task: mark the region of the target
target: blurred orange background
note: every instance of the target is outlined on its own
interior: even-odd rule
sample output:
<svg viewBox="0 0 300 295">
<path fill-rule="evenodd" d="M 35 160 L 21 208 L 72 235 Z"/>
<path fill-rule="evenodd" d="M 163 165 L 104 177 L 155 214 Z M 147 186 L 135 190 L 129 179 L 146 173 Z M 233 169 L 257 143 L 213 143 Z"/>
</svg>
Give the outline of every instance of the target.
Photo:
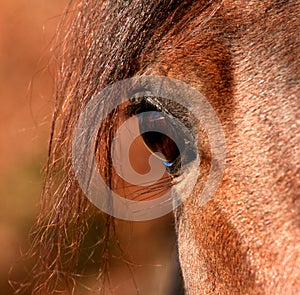
<svg viewBox="0 0 300 295">
<path fill-rule="evenodd" d="M 47 67 L 49 61 L 51 41 L 67 1 L 63 0 L 48 1 L 44 0 L 0 0 L 0 98 L 1 102 L 0 115 L 0 237 L 0 293 L 6 295 L 13 294 L 8 282 L 8 273 L 11 266 L 19 257 L 20 245 L 25 242 L 36 213 L 41 187 L 43 169 L 47 151 L 47 143 L 53 103 L 52 96 L 53 81 Z"/>
</svg>

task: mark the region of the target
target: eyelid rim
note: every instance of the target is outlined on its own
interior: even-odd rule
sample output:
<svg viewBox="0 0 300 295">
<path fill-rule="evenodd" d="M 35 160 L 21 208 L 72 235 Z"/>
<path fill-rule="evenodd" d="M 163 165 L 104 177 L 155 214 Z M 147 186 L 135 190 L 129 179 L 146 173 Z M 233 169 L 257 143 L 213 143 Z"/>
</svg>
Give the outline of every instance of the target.
<svg viewBox="0 0 300 295">
<path fill-rule="evenodd" d="M 161 112 L 171 120 L 174 118 L 179 121 L 192 133 L 194 140 L 196 137 L 196 126 L 195 122 L 197 121 L 186 108 L 185 108 L 180 104 L 174 104 L 174 101 L 169 101 L 163 98 L 152 95 L 150 91 L 143 89 L 139 89 L 135 92 L 134 92 L 131 99 L 129 104 L 126 109 L 126 116 L 129 117 L 142 113 L 142 112 L 153 111 Z M 149 93 L 149 96 L 145 96 L 145 93 Z M 137 95 L 141 92 L 141 96 Z"/>
</svg>

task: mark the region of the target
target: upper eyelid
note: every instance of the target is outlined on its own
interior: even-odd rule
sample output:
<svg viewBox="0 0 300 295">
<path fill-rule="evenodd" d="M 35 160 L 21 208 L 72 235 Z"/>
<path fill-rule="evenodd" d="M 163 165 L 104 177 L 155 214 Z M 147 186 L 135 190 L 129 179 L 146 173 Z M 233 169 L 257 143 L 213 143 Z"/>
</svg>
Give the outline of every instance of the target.
<svg viewBox="0 0 300 295">
<path fill-rule="evenodd" d="M 177 120 L 181 122 L 190 132 L 195 139 L 197 136 L 197 132 L 196 128 L 199 125 L 195 124 L 196 120 L 182 105 L 178 104 L 174 104 L 171 100 L 170 103 L 166 103 L 163 99 L 151 96 L 147 98 L 144 97 L 139 99 L 140 101 L 135 101 L 131 104 L 128 105 L 126 112 L 128 117 L 144 112 L 151 111 L 155 111 L 162 112 L 166 116 L 168 116 L 172 121 L 172 118 Z M 146 108 L 141 105 L 142 100 L 146 100 L 149 105 Z"/>
<path fill-rule="evenodd" d="M 145 111 L 156 111 L 161 112 L 165 115 L 170 117 L 174 117 L 183 123 L 187 128 L 192 130 L 194 125 L 193 122 L 194 121 L 187 109 L 185 109 L 182 105 L 173 103 L 175 101 L 168 101 L 165 99 L 151 95 L 147 96 L 138 96 L 138 93 L 142 93 L 144 94 L 148 92 L 146 89 L 139 89 L 139 91 L 135 91 L 129 104 L 126 111 L 126 115 L 129 117 Z"/>
<path fill-rule="evenodd" d="M 168 113 L 167 109 L 164 107 L 159 103 L 154 103 L 154 99 L 158 100 L 157 99 L 151 96 L 142 96 L 140 97 L 136 96 L 131 99 L 129 104 L 126 109 L 126 112 L 127 116 L 131 116 L 136 115 L 142 112 L 149 111 L 158 111 L 164 113 Z M 136 92 L 135 95 L 137 94 Z"/>
</svg>

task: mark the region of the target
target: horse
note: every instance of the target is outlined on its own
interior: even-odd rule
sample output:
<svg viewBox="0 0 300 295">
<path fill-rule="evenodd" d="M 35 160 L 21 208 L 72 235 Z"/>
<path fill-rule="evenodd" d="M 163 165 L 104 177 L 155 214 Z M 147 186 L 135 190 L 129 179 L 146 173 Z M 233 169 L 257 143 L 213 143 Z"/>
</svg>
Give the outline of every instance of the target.
<svg viewBox="0 0 300 295">
<path fill-rule="evenodd" d="M 176 294 L 300 294 L 300 200 L 299 193 L 300 159 L 300 110 L 299 106 L 300 44 L 299 22 L 300 4 L 298 0 L 253 0 L 249 1 L 227 0 L 142 1 L 138 0 L 118 1 L 70 1 L 57 35 L 58 47 L 54 49 L 55 61 L 58 65 L 54 110 L 40 216 L 37 222 L 31 253 L 40 262 L 31 269 L 35 279 L 31 281 L 37 294 L 54 294 L 63 277 L 70 287 L 68 292 L 72 293 L 75 278 L 70 278 L 79 255 L 85 235 L 89 228 L 89 212 L 96 213 L 82 191 L 72 168 L 72 140 L 78 119 L 88 103 L 106 87 L 120 81 L 137 76 L 162 76 L 182 81 L 203 94 L 218 117 L 226 140 L 226 164 L 221 181 L 212 198 L 205 203 L 200 201 L 212 160 L 209 140 L 201 127 L 196 128 L 202 170 L 192 191 L 174 211 L 179 261 L 183 285 Z M 127 106 L 124 104 L 107 115 L 97 147 L 97 160 L 104 164 L 99 168 L 108 181 L 115 178 L 108 157 L 111 138 Z M 161 151 L 175 153 L 171 141 L 151 136 L 143 139 L 150 148 L 159 145 Z M 113 217 L 107 216 L 102 244 L 106 243 L 112 228 Z M 164 103 L 167 113 L 172 115 L 170 120 L 182 119 L 183 115 L 174 111 L 172 104 Z M 168 189 L 174 185 L 169 178 L 160 187 Z M 136 100 L 135 110 L 142 107 L 143 101 Z M 166 176 L 174 172 L 167 169 Z"/>
</svg>

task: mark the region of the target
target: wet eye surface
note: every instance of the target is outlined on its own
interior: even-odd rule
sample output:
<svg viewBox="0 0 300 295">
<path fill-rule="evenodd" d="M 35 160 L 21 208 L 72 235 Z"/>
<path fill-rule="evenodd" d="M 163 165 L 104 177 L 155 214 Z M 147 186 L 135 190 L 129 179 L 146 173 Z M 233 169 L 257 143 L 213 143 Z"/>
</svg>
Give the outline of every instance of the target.
<svg viewBox="0 0 300 295">
<path fill-rule="evenodd" d="M 192 124 L 187 120 L 186 110 L 180 111 L 177 106 L 167 106 L 175 109 L 179 118 L 175 117 L 158 99 L 152 97 L 150 98 L 142 98 L 136 106 L 134 113 L 138 115 L 139 129 L 144 143 L 150 152 L 161 159 L 168 173 L 174 176 L 179 176 L 181 171 L 182 166 L 187 164 L 196 158 L 196 151 L 195 140 L 191 129 Z M 186 124 L 184 124 L 181 120 L 182 119 Z"/>
<path fill-rule="evenodd" d="M 140 114 L 139 119 L 139 126 L 140 132 L 145 144 L 152 153 L 156 153 L 156 156 L 160 158 L 165 166 L 167 171 L 174 174 L 179 172 L 180 168 L 180 154 L 181 156 L 180 150 L 184 150 L 184 141 L 179 126 L 175 126 L 168 117 L 159 112 L 145 112 Z M 145 130 L 150 130 L 148 129 L 158 130 L 156 131 L 145 132 Z M 163 134 L 160 130 L 165 131 Z M 161 158 L 160 153 L 162 156 Z"/>
<path fill-rule="evenodd" d="M 180 154 L 179 148 L 177 146 L 178 144 L 183 145 L 182 139 L 177 136 L 177 132 L 172 124 L 171 125 L 170 119 L 159 112 L 145 112 L 139 115 L 139 126 L 142 138 L 149 149 L 153 152 L 160 152 L 165 158 L 166 162 L 173 162 Z M 148 128 L 155 130 L 166 129 L 166 134 L 156 131 L 145 132 L 145 126 L 147 131 Z M 167 134 L 171 134 L 175 141 L 170 138 Z"/>
</svg>

